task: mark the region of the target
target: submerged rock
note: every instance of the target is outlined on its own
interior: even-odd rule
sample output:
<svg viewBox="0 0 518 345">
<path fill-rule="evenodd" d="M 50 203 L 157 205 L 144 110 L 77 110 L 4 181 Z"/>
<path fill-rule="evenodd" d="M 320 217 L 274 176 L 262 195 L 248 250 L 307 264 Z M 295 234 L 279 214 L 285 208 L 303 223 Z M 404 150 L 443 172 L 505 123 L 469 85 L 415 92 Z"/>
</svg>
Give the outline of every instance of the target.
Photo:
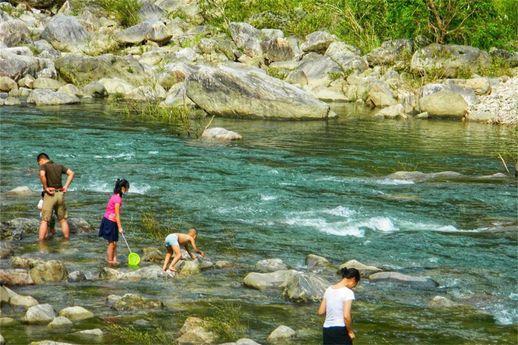
<svg viewBox="0 0 518 345">
<path fill-rule="evenodd" d="M 235 132 L 224 129 L 226 128 L 217 127 L 213 127 L 204 130 L 201 137 L 203 139 L 215 140 L 226 141 L 238 140 L 243 139 L 241 135 Z"/>
<path fill-rule="evenodd" d="M 308 254 L 306 257 L 305 262 L 307 266 L 308 271 L 310 272 L 314 272 L 333 271 L 335 270 L 334 266 L 325 258 L 324 257 L 313 254 Z"/>
<path fill-rule="evenodd" d="M 0 269 L 0 284 L 3 284 L 11 286 L 14 285 L 30 285 L 34 284 L 34 282 L 30 275 L 29 270 L 25 269 Z"/>
<path fill-rule="evenodd" d="M 112 308 L 118 311 L 129 311 L 149 309 L 160 309 L 163 307 L 163 303 L 159 300 L 149 299 L 141 296 L 137 294 L 131 294 L 129 293 L 124 295 L 113 304 Z"/>
<path fill-rule="evenodd" d="M 59 316 L 57 317 L 56 317 L 46 326 L 50 329 L 61 329 L 70 327 L 74 324 L 69 319 L 63 316 Z"/>
<path fill-rule="evenodd" d="M 296 337 L 296 332 L 292 329 L 289 327 L 284 325 L 280 325 L 273 331 L 270 334 L 267 338 L 267 342 L 273 344 L 284 344 L 288 342 Z"/>
<path fill-rule="evenodd" d="M 435 296 L 428 304 L 429 307 L 434 308 L 445 308 L 458 307 L 463 305 L 461 304 L 453 301 L 445 297 L 441 296 Z"/>
<path fill-rule="evenodd" d="M 330 109 L 328 105 L 316 99 L 304 91 L 281 80 L 269 76 L 259 69 L 250 67 L 244 67 L 237 64 L 221 65 L 217 68 L 206 66 L 201 67 L 199 71 L 191 75 L 186 82 L 186 94 L 198 106 L 210 114 L 221 116 L 292 119 L 324 119 L 328 117 Z"/>
<path fill-rule="evenodd" d="M 40 303 L 37 300 L 31 296 L 26 296 L 17 294 L 17 293 L 5 286 L 0 286 L 0 306 L 3 304 L 7 304 L 16 307 L 22 307 L 27 309 Z"/>
<path fill-rule="evenodd" d="M 24 234 L 27 233 L 36 233 L 39 228 L 40 221 L 36 219 L 20 218 L 16 218 L 5 222 L 0 223 L 0 240 L 20 240 L 25 237 Z"/>
<path fill-rule="evenodd" d="M 212 344 L 215 342 L 216 336 L 211 332 L 206 329 L 205 322 L 201 319 L 194 317 L 188 317 L 184 323 L 180 331 L 180 336 L 177 340 L 177 345 L 201 345 Z"/>
<path fill-rule="evenodd" d="M 286 264 L 281 260 L 283 259 L 274 258 L 272 259 L 266 259 L 258 261 L 255 266 L 257 270 L 263 273 L 273 272 L 283 270 L 287 270 L 288 268 Z"/>
<path fill-rule="evenodd" d="M 35 284 L 43 284 L 49 282 L 57 282 L 67 280 L 68 275 L 68 271 L 64 265 L 61 261 L 54 260 L 50 260 L 36 265 L 30 270 L 30 274 Z"/>
<path fill-rule="evenodd" d="M 375 273 L 369 276 L 369 280 L 372 282 L 390 282 L 415 288 L 431 289 L 436 288 L 439 284 L 429 277 L 420 277 L 412 276 L 404 274 L 397 272 L 378 272 L 380 273 Z"/>
</svg>

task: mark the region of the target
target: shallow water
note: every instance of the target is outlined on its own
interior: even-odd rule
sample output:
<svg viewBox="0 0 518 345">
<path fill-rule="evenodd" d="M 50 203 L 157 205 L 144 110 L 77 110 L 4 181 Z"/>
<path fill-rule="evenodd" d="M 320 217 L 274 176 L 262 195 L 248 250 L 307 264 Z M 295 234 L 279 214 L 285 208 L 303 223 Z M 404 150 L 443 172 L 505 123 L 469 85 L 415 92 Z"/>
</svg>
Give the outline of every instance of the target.
<svg viewBox="0 0 518 345">
<path fill-rule="evenodd" d="M 426 291 L 362 282 L 358 288 L 354 312 L 357 344 L 516 344 L 518 316 L 518 251 L 517 187 L 515 179 L 415 181 L 389 179 L 385 176 L 400 170 L 417 170 L 428 173 L 452 170 L 472 177 L 503 171 L 497 153 L 518 150 L 516 129 L 440 121 L 376 121 L 366 116 L 341 114 L 338 119 L 325 122 L 288 122 L 215 119 L 212 124 L 242 133 L 243 141 L 230 144 L 205 143 L 196 139 L 173 136 L 165 124 L 141 122 L 121 116 L 102 103 L 72 107 L 0 107 L 1 131 L 1 192 L 23 185 L 39 191 L 35 156 L 43 151 L 78 174 L 67 197 L 71 216 L 83 217 L 93 224 L 99 223 L 115 177 L 126 177 L 131 183 L 130 193 L 124 198 L 123 217 L 130 242 L 136 249 L 161 243 L 142 231 L 140 219 L 144 213 L 152 214 L 166 227 L 197 226 L 200 230 L 200 245 L 212 259 L 231 259 L 240 265 L 238 269 L 206 272 L 199 277 L 175 281 L 108 284 L 100 281 L 49 286 L 27 287 L 17 290 L 60 308 L 74 303 L 96 310 L 97 320 L 73 326 L 79 329 L 106 326 L 106 320 L 118 314 L 104 305 L 106 295 L 136 291 L 166 301 L 166 311 L 141 315 L 123 315 L 122 324 L 130 324 L 134 318 L 147 318 L 168 332 L 176 332 L 187 315 L 210 315 L 212 306 L 232 302 L 240 304 L 248 336 L 262 342 L 277 325 L 284 324 L 298 330 L 308 328 L 303 344 L 319 344 L 320 319 L 313 315 L 317 306 L 294 306 L 277 294 L 244 289 L 238 284 L 259 258 L 279 257 L 294 268 L 303 268 L 305 255 L 315 252 L 338 264 L 351 259 L 416 275 L 428 275 L 441 284 L 437 290 Z M 76 236 L 67 247 L 54 238 L 45 257 L 64 259 L 70 271 L 78 269 L 95 272 L 101 265 L 106 245 L 93 234 Z M 36 218 L 38 196 L 26 197 L 1 197 L 1 221 L 21 216 Z M 30 340 L 51 338 L 86 343 L 69 335 L 47 335 L 45 327 L 15 326 L 1 333 L 24 343 Z M 454 311 L 430 309 L 425 306 L 437 294 L 474 307 Z M 38 253 L 34 235 L 19 242 L 15 254 Z M 106 336 L 103 343 L 124 343 L 116 336 Z"/>
</svg>

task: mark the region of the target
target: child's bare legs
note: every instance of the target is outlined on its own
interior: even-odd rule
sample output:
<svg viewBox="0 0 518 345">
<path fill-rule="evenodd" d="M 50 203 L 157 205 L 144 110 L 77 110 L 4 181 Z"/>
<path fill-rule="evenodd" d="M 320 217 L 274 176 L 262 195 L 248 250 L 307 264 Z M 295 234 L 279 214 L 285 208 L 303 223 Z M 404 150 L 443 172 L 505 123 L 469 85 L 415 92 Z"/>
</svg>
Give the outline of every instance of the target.
<svg viewBox="0 0 518 345">
<path fill-rule="evenodd" d="M 117 264 L 116 254 L 117 242 L 113 241 L 108 241 L 107 252 L 107 258 L 108 264 Z"/>
<path fill-rule="evenodd" d="M 177 262 L 181 259 L 181 253 L 180 248 L 179 246 L 173 245 L 172 247 L 171 245 L 173 252 L 174 250 L 174 258 L 170 265 L 169 266 L 169 270 L 173 272 L 176 272 L 175 266 Z"/>
<path fill-rule="evenodd" d="M 171 246 L 167 246 L 166 249 L 167 249 L 167 253 L 166 253 L 164 262 L 163 267 L 163 271 L 166 271 L 167 269 L 168 264 L 171 257 L 173 253 L 173 250 Z"/>
<path fill-rule="evenodd" d="M 40 242 L 45 240 L 45 239 L 47 235 L 48 225 L 47 221 L 43 220 L 41 220 L 40 225 L 39 231 L 39 235 L 38 238 Z"/>
</svg>

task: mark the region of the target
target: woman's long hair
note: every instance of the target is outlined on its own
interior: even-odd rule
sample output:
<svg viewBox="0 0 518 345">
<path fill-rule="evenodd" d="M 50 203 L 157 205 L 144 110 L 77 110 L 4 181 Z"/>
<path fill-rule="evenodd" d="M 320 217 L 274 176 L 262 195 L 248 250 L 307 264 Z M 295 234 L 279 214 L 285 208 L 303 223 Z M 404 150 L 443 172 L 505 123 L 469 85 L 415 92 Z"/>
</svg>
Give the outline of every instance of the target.
<svg viewBox="0 0 518 345">
<path fill-rule="evenodd" d="M 125 179 L 117 179 L 115 183 L 114 194 L 118 194 L 121 198 L 123 194 L 122 190 L 123 186 L 127 191 L 129 188 L 129 182 Z"/>
</svg>

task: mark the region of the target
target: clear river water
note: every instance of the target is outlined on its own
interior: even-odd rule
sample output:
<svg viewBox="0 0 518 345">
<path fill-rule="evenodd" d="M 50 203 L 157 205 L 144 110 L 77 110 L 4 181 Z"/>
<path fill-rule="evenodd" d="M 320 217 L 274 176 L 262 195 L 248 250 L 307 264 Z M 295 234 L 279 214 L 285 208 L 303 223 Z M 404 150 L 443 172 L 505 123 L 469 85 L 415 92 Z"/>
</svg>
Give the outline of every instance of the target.
<svg viewBox="0 0 518 345">
<path fill-rule="evenodd" d="M 35 158 L 39 152 L 47 152 L 52 159 L 73 169 L 77 175 L 67 196 L 70 216 L 84 218 L 97 228 L 117 176 L 130 180 L 130 192 L 125 196 L 122 217 L 130 243 L 136 249 L 163 244 L 142 229 L 142 215 L 158 220 L 163 228 L 196 226 L 200 231 L 200 246 L 211 259 L 233 260 L 241 269 L 206 273 L 176 282 L 109 283 L 100 281 L 15 288 L 18 293 L 29 294 L 58 309 L 76 303 L 94 311 L 98 319 L 74 326 L 78 329 L 106 326 L 110 321 L 128 325 L 140 317 L 173 336 L 188 315 L 210 315 L 216 306 L 231 303 L 240 309 L 247 336 L 265 344 L 267 335 L 281 323 L 301 331 L 300 344 L 320 344 L 321 319 L 316 314 L 317 305 L 295 305 L 276 293 L 255 291 L 241 286 L 242 278 L 260 258 L 280 258 L 294 268 L 303 270 L 306 255 L 312 253 L 324 256 L 337 265 L 351 259 L 390 270 L 432 278 L 440 284 L 434 291 L 362 281 L 357 289 L 353 312 L 358 344 L 515 344 L 518 340 L 518 192 L 515 178 L 477 178 L 504 171 L 497 153 L 517 151 L 517 129 L 478 124 L 444 121 L 380 121 L 345 110 L 338 118 L 324 122 L 290 122 L 251 120 L 215 119 L 211 124 L 239 132 L 244 139 L 234 143 L 208 143 L 195 138 L 174 136 L 167 124 L 146 122 L 122 116 L 101 102 L 89 105 L 39 108 L 21 106 L 0 108 L 0 192 L 24 185 L 35 191 L 40 189 Z M 15 254 L 39 255 L 71 262 L 68 269 L 94 270 L 103 264 L 105 243 L 94 233 L 75 235 L 67 246 L 58 238 L 50 241 L 48 253 L 39 253 L 35 234 L 15 243 Z M 168 308 L 160 312 L 120 316 L 104 304 L 107 295 L 133 291 L 164 300 Z M 71 334 L 47 333 L 45 326 L 27 326 L 20 323 L 0 331 L 11 343 L 25 344 L 33 340 L 52 339 L 82 344 L 90 343 Z M 2 222 L 17 217 L 37 218 L 38 194 L 28 197 L 2 197 L 0 207 Z M 458 179 L 397 179 L 386 177 L 393 172 L 417 170 L 426 173 L 454 171 L 464 175 Z M 441 309 L 427 307 L 431 299 L 438 294 L 468 306 L 463 308 Z M 107 332 L 102 344 L 128 344 L 120 335 Z M 120 245 L 121 260 L 127 251 Z"/>
</svg>

